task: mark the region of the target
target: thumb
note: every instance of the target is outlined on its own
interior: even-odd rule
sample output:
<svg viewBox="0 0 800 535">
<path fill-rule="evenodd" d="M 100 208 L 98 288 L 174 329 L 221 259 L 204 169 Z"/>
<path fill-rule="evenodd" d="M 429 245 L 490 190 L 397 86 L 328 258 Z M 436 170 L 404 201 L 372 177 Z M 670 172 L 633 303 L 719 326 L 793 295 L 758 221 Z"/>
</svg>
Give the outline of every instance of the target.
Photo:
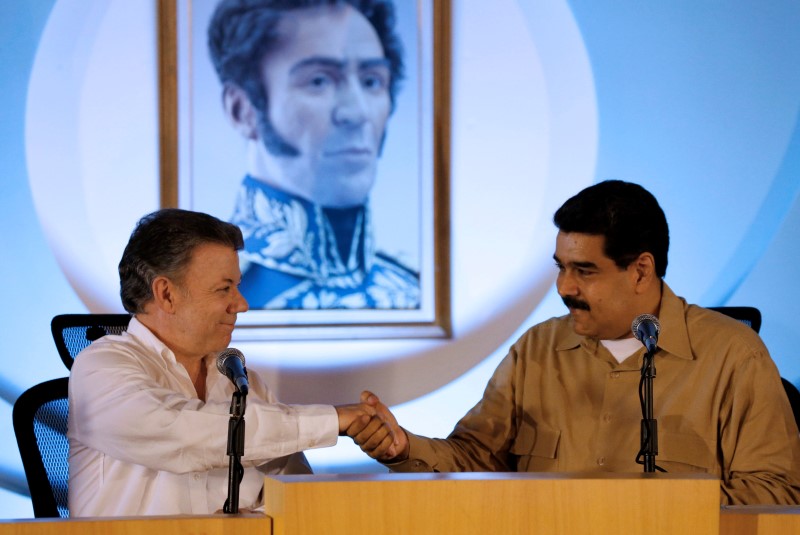
<svg viewBox="0 0 800 535">
<path fill-rule="evenodd" d="M 377 406 L 380 401 L 378 397 L 373 393 L 367 390 L 363 390 L 361 394 L 360 399 L 361 402 L 373 406 Z"/>
</svg>

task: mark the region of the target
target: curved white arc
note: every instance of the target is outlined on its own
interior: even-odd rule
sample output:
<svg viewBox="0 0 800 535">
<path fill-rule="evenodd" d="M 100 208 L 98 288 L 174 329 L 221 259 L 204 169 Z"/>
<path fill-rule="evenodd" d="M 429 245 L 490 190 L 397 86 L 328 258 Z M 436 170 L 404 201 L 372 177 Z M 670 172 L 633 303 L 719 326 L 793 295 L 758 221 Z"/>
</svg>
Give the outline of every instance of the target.
<svg viewBox="0 0 800 535">
<path fill-rule="evenodd" d="M 263 363 L 263 359 L 247 366 L 272 379 L 269 384 L 276 385 L 278 397 L 284 402 L 323 403 L 352 403 L 365 388 L 379 392 L 382 400 L 389 405 L 399 404 L 432 392 L 456 379 L 483 360 L 505 342 L 509 335 L 506 325 L 517 325 L 529 315 L 532 307 L 542 299 L 552 284 L 552 278 L 544 275 L 537 284 L 522 291 L 516 302 L 493 315 L 492 319 L 462 332 L 453 339 L 413 344 L 413 349 L 392 359 L 362 362 L 355 366 L 336 365 L 334 357 L 329 368 L 320 367 L 313 370 L 286 365 L 286 359 L 278 367 Z M 257 347 L 240 345 L 251 363 L 256 359 L 250 355 L 258 352 Z M 369 346 L 378 351 L 378 347 L 386 343 L 373 343 Z"/>
<path fill-rule="evenodd" d="M 83 301 L 91 308 L 98 304 L 91 291 L 83 287 L 82 280 L 100 276 L 103 269 L 98 265 L 83 266 L 83 259 L 96 255 L 97 247 L 92 238 L 93 231 L 84 218 L 85 204 L 82 195 L 82 185 L 74 181 L 81 176 L 80 152 L 75 128 L 79 121 L 81 110 L 78 104 L 87 68 L 86 61 L 94 44 L 107 3 L 103 1 L 84 2 L 81 7 L 62 1 L 56 3 L 43 33 L 33 66 L 28 91 L 26 114 L 26 155 L 34 204 L 50 245 L 62 270 Z M 83 240 L 75 240 L 74 236 L 83 236 Z M 62 31 L 66 27 L 72 28 L 70 32 Z"/>
<path fill-rule="evenodd" d="M 483 68 L 455 74 L 454 81 L 452 228 L 453 339 L 448 341 L 362 341 L 346 344 L 324 342 L 251 344 L 253 366 L 278 379 L 281 397 L 288 400 L 335 399 L 344 403 L 365 387 L 374 388 L 390 404 L 408 401 L 449 383 L 496 351 L 531 313 L 554 282 L 552 256 L 555 232 L 550 218 L 562 201 L 592 181 L 596 156 L 597 120 L 591 75 L 585 51 L 579 46 L 570 49 L 573 56 L 537 63 L 529 59 L 560 52 L 556 43 L 527 42 L 530 48 L 519 49 L 519 30 L 531 37 L 514 3 L 503 3 L 501 12 L 517 22 L 503 26 L 506 35 L 513 35 L 520 56 L 494 57 L 475 42 L 475 49 L 455 47 L 468 58 L 456 58 L 455 65 L 481 64 Z M 454 13 L 454 21 L 469 19 L 469 23 L 456 23 L 457 30 L 466 32 L 469 24 L 484 25 L 479 6 L 461 6 L 463 11 Z M 498 115 L 496 107 L 485 104 L 487 91 L 519 113 Z M 543 71 L 546 64 L 551 70 L 560 65 L 560 74 L 553 75 L 559 83 L 584 84 L 564 91 Z M 572 21 L 566 6 L 562 6 L 560 22 Z M 533 86 L 532 80 L 541 80 L 540 93 L 530 94 Z M 525 67 L 515 65 L 517 57 L 526 57 Z M 512 80 L 517 83 L 513 92 L 508 89 Z M 524 67 L 534 69 L 523 74 L 518 71 Z M 498 161 L 497 153 L 510 161 Z M 519 180 L 523 172 L 529 180 Z"/>
<path fill-rule="evenodd" d="M 157 101 L 154 56 L 153 6 L 142 4 L 136 10 L 132 4 L 101 0 L 60 0 L 54 7 L 40 42 L 30 80 L 26 112 L 26 153 L 30 184 L 37 213 L 54 254 L 68 280 L 88 309 L 95 312 L 120 310 L 116 266 L 129 233 L 138 217 L 158 207 L 157 140 L 157 118 L 153 103 Z"/>
<path fill-rule="evenodd" d="M 539 35 L 531 30 L 531 24 L 515 0 L 501 0 L 490 5 L 467 3 L 454 5 L 453 138 L 451 180 L 451 237 L 452 339 L 261 342 L 240 344 L 250 367 L 271 375 L 281 397 L 290 400 L 351 401 L 362 387 L 374 385 L 391 404 L 414 399 L 456 379 L 496 350 L 526 319 L 552 285 L 553 212 L 566 197 L 591 182 L 596 154 L 596 115 L 587 57 L 565 2 L 554 2 L 548 14 L 563 30 Z M 131 16 L 129 3 L 95 0 L 88 10 L 76 8 L 76 0 L 62 0 L 54 11 L 31 81 L 27 137 L 32 186 L 38 213 L 57 258 L 74 289 L 91 311 L 119 310 L 116 264 L 135 220 L 157 206 L 154 61 L 147 72 L 143 61 L 152 51 L 142 49 L 142 27 L 153 27 L 144 7 Z M 72 34 L 80 27 L 83 37 L 71 46 L 55 34 Z M 66 49 L 71 66 L 68 73 L 59 72 L 58 58 L 62 59 Z M 563 47 L 564 35 L 579 42 Z M 124 66 L 114 68 L 113 61 L 126 57 Z M 478 31 L 484 36 L 479 41 L 469 36 Z M 140 80 L 128 79 L 126 68 Z"/>
</svg>

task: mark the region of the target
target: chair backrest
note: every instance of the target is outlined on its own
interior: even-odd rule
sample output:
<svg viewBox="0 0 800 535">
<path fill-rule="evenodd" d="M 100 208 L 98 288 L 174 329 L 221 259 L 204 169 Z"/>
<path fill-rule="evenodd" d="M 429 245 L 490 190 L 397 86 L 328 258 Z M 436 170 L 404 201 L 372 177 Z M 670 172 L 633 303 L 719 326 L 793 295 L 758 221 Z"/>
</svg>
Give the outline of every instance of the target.
<svg viewBox="0 0 800 535">
<path fill-rule="evenodd" d="M 740 321 L 751 327 L 757 334 L 760 330 L 762 319 L 760 311 L 758 308 L 747 306 L 721 306 L 719 307 L 707 307 L 711 310 L 714 310 Z"/>
<path fill-rule="evenodd" d="M 724 307 L 708 307 L 711 309 L 727 315 L 748 325 L 757 332 L 759 332 L 762 320 L 760 311 L 754 307 L 741 306 L 735 307 Z M 791 406 L 798 428 L 800 428 L 800 390 L 791 382 L 781 376 L 781 381 Z"/>
<path fill-rule="evenodd" d="M 800 428 L 800 391 L 793 383 L 782 377 L 781 379 L 783 386 L 788 398 L 799 430 Z"/>
<path fill-rule="evenodd" d="M 68 481 L 68 443 L 66 435 L 68 412 L 68 378 L 64 377 L 44 382 L 34 386 L 22 393 L 14 404 L 12 414 L 13 425 L 31 497 L 35 517 L 68 517 L 67 489 Z"/>
<path fill-rule="evenodd" d="M 13 425 L 31 496 L 35 517 L 68 517 L 68 459 L 69 447 L 66 435 L 68 418 L 68 378 L 64 377 L 40 383 L 23 392 L 15 402 L 12 415 Z M 67 369 L 71 369 L 75 356 L 92 342 L 107 334 L 119 334 L 126 330 L 131 316 L 127 314 L 65 314 L 55 316 L 51 323 L 51 331 L 60 357 Z"/>
<path fill-rule="evenodd" d="M 51 322 L 51 330 L 60 358 L 69 370 L 77 354 L 95 340 L 107 334 L 119 334 L 126 330 L 131 317 L 129 314 L 65 314 L 55 316 Z"/>
</svg>

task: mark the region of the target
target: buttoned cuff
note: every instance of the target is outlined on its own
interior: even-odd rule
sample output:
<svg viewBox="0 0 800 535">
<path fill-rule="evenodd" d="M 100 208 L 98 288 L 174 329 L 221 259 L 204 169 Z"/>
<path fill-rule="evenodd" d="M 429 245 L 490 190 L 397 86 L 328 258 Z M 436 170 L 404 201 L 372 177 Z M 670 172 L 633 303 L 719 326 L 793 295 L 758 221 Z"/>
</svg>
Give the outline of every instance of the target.
<svg viewBox="0 0 800 535">
<path fill-rule="evenodd" d="M 335 408 L 330 405 L 299 405 L 294 407 L 298 414 L 298 425 L 300 450 L 334 446 L 337 442 L 339 427 L 339 419 Z"/>
<path fill-rule="evenodd" d="M 429 439 L 415 435 L 406 431 L 409 443 L 409 454 L 407 459 L 402 461 L 392 463 L 392 462 L 382 463 L 386 466 L 393 472 L 431 472 L 435 471 L 433 468 L 424 458 L 430 459 L 433 453 L 429 445 Z"/>
</svg>

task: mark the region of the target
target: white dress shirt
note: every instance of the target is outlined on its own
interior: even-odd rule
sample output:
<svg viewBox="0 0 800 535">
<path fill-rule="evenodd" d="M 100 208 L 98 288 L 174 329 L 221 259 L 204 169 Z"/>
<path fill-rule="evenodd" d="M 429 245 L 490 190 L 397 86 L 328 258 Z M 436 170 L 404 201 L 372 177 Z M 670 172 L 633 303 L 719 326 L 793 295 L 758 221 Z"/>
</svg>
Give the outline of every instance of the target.
<svg viewBox="0 0 800 535">
<path fill-rule="evenodd" d="M 71 517 L 194 514 L 209 514 L 221 510 L 228 494 L 228 427 L 234 384 L 216 370 L 215 359 L 207 356 L 206 401 L 199 400 L 186 369 L 176 361 L 173 352 L 134 317 L 125 333 L 119 336 L 108 335 L 93 343 L 78 355 L 72 368 L 69 385 L 69 508 Z M 256 509 L 263 506 L 263 475 L 278 473 L 311 473 L 302 450 L 335 445 L 338 433 L 338 420 L 335 408 L 328 405 L 281 405 L 257 374 L 250 371 L 245 418 L 244 475 L 240 485 L 239 508 Z"/>
</svg>

